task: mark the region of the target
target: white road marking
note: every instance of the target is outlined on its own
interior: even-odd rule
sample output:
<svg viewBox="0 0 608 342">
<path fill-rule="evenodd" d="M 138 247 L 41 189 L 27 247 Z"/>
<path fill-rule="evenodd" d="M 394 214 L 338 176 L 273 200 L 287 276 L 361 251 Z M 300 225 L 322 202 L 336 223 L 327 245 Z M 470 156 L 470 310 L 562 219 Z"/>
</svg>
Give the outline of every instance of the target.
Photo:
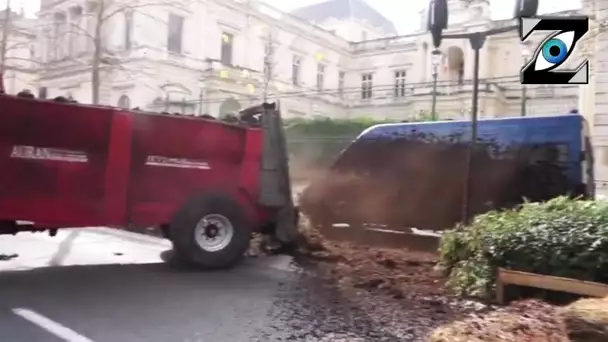
<svg viewBox="0 0 608 342">
<path fill-rule="evenodd" d="M 94 341 L 46 317 L 31 310 L 24 308 L 16 308 L 11 311 L 17 315 L 40 327 L 54 335 L 68 342 L 94 342 Z"/>
</svg>

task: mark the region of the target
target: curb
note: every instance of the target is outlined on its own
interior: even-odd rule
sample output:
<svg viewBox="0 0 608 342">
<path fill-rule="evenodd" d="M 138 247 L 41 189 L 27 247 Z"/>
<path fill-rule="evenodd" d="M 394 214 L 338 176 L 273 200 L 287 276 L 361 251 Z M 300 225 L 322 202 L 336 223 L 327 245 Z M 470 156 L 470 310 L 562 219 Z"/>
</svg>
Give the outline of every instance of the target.
<svg viewBox="0 0 608 342">
<path fill-rule="evenodd" d="M 172 244 L 167 240 L 165 239 L 128 231 L 117 229 L 101 227 L 94 228 L 83 229 L 84 232 L 89 232 L 101 235 L 111 236 L 115 237 L 120 238 L 134 242 L 163 247 L 171 248 Z"/>
</svg>

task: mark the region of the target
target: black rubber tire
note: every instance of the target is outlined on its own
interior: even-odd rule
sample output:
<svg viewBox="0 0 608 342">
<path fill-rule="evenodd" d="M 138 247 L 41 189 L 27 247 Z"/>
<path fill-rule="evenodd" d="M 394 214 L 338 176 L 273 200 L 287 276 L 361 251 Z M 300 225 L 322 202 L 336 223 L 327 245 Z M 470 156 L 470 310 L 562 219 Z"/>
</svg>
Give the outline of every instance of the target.
<svg viewBox="0 0 608 342">
<path fill-rule="evenodd" d="M 185 262 L 206 268 L 216 269 L 233 267 L 240 261 L 249 247 L 251 236 L 251 225 L 239 203 L 227 196 L 219 194 L 207 194 L 192 200 L 177 213 L 170 225 L 170 235 L 174 250 Z M 205 216 L 210 214 L 219 214 L 227 218 L 232 225 L 234 232 L 233 237 L 226 247 L 218 251 L 209 252 L 202 249 L 195 240 L 195 229 L 199 221 Z"/>
</svg>

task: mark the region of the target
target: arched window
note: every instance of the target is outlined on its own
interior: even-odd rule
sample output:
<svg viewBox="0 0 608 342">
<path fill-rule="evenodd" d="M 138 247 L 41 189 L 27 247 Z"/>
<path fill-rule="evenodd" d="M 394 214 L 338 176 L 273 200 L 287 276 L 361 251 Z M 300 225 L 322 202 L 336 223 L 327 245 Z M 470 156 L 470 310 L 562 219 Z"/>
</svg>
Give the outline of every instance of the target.
<svg viewBox="0 0 608 342">
<path fill-rule="evenodd" d="M 451 46 L 447 51 L 447 57 L 448 67 L 450 74 L 450 79 L 457 79 L 459 84 L 463 84 L 464 80 L 465 65 L 464 54 L 463 50 L 459 47 L 455 46 Z"/>
</svg>

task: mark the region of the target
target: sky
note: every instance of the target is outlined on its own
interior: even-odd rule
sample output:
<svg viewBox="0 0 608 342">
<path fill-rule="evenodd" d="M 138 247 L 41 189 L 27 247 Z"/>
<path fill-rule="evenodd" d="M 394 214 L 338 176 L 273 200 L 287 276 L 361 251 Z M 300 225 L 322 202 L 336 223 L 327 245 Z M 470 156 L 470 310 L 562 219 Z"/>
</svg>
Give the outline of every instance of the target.
<svg viewBox="0 0 608 342">
<path fill-rule="evenodd" d="M 420 20 L 419 11 L 427 7 L 430 0 L 365 0 L 379 12 L 394 23 L 399 33 L 404 34 L 420 28 Z M 560 11 L 580 8 L 581 4 L 580 0 L 540 0 L 539 8 L 539 12 L 543 13 Z M 490 0 L 492 14 L 494 19 L 507 19 L 513 15 L 515 0 Z M 323 0 L 264 0 L 268 3 L 282 10 L 288 11 L 303 6 L 305 6 L 325 1 Z"/>
<path fill-rule="evenodd" d="M 373 7 L 395 24 L 400 33 L 404 34 L 420 28 L 420 23 L 419 10 L 424 9 L 430 0 L 367 0 L 369 4 L 373 4 Z M 545 13 L 580 8 L 580 0 L 540 0 L 540 12 Z M 490 0 L 492 13 L 494 19 L 508 19 L 512 14 L 515 0 Z M 299 7 L 305 6 L 316 3 L 322 2 L 325 0 L 264 0 L 268 3 L 284 11 L 289 11 Z M 39 7 L 39 0 L 10 0 L 13 10 L 19 12 L 22 7 L 28 16 L 34 16 Z M 6 4 L 6 0 L 0 0 L 0 5 L 3 9 Z"/>
</svg>

